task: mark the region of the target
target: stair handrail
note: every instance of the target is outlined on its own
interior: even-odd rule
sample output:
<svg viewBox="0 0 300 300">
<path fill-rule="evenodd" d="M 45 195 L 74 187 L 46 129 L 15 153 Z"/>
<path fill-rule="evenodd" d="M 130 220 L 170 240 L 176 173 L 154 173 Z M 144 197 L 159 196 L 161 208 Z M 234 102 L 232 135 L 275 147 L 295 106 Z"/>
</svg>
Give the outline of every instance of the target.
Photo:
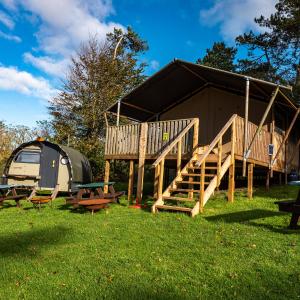
<svg viewBox="0 0 300 300">
<path fill-rule="evenodd" d="M 198 162 L 199 167 L 206 159 L 208 156 L 218 143 L 221 137 L 223 136 L 233 123 L 237 117 L 237 114 L 234 114 L 228 121 L 224 126 L 219 132 L 218 134 L 210 144 L 206 151 L 202 154 L 200 159 Z"/>
<path fill-rule="evenodd" d="M 161 162 L 168 154 L 177 144 L 192 127 L 199 122 L 199 119 L 197 118 L 193 118 L 193 119 L 189 125 L 183 129 L 179 135 L 169 144 L 159 156 L 156 160 L 152 165 L 152 167 L 157 167 Z"/>
</svg>

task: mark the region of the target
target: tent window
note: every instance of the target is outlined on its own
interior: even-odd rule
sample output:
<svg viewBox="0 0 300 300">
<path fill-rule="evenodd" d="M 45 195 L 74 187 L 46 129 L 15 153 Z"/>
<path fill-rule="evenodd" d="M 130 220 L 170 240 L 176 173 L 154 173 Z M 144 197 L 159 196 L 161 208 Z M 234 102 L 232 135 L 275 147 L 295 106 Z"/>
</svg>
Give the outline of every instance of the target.
<svg viewBox="0 0 300 300">
<path fill-rule="evenodd" d="M 40 153 L 38 152 L 25 151 L 21 151 L 18 155 L 15 160 L 15 162 L 22 163 L 28 163 L 39 164 L 40 162 Z"/>
</svg>

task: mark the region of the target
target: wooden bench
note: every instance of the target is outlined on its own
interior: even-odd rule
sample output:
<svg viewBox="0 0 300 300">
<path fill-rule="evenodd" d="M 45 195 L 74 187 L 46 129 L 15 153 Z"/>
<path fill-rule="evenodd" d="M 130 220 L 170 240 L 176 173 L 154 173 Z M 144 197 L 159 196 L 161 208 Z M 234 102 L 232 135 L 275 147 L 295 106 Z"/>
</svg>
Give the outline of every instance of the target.
<svg viewBox="0 0 300 300">
<path fill-rule="evenodd" d="M 96 211 L 97 211 L 101 209 L 107 208 L 109 203 L 113 202 L 112 201 L 108 199 L 95 199 L 91 200 L 87 200 L 79 201 L 78 204 L 80 206 L 82 206 L 86 208 L 92 212 L 93 215 L 95 210 Z"/>
<path fill-rule="evenodd" d="M 54 189 L 50 195 L 44 195 L 46 196 L 38 195 L 37 196 L 37 192 L 36 188 L 34 188 L 31 194 L 28 198 L 28 202 L 29 201 L 34 205 L 32 206 L 37 207 L 40 209 L 42 204 L 45 204 L 50 203 L 52 207 L 52 201 L 56 198 L 59 191 L 59 185 L 56 185 Z"/>
<path fill-rule="evenodd" d="M 275 204 L 277 204 L 279 208 L 279 211 L 292 213 L 291 219 L 290 221 L 289 228 L 294 229 L 299 229 L 298 224 L 298 223 L 300 216 L 300 189 L 296 200 L 276 201 Z M 290 184 L 293 185 L 297 185 L 295 184 Z"/>
<path fill-rule="evenodd" d="M 17 188 L 20 188 L 24 186 L 14 185 L 0 185 L 0 206 L 3 206 L 3 202 L 7 200 L 14 200 L 16 203 L 17 207 L 20 207 L 20 200 L 28 198 L 26 194 L 18 194 L 17 192 Z"/>
</svg>

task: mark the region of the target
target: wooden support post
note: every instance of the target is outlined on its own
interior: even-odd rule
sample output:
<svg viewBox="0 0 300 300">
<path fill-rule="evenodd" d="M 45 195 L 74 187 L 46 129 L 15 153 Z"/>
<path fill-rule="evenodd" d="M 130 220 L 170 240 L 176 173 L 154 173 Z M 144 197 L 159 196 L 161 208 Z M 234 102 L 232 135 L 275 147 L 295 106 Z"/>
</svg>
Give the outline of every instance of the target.
<svg viewBox="0 0 300 300">
<path fill-rule="evenodd" d="M 246 78 L 246 82 L 245 101 L 245 108 L 244 127 L 244 148 L 243 169 L 243 175 L 245 178 L 246 174 L 246 153 L 248 145 L 248 127 L 249 109 L 249 98 L 250 82 L 249 78 Z"/>
<path fill-rule="evenodd" d="M 120 110 L 121 104 L 121 100 L 118 100 L 117 105 L 117 117 L 116 126 L 119 126 L 120 116 Z"/>
<path fill-rule="evenodd" d="M 230 202 L 234 202 L 234 198 L 235 182 L 235 166 L 234 164 L 229 167 L 229 177 L 228 194 L 228 201 Z"/>
<path fill-rule="evenodd" d="M 134 181 L 134 160 L 130 160 L 129 169 L 129 173 L 128 190 L 128 201 L 130 201 L 133 193 Z"/>
<path fill-rule="evenodd" d="M 105 111 L 104 115 L 106 127 L 108 127 L 109 126 L 107 117 L 107 113 Z"/>
<path fill-rule="evenodd" d="M 204 160 L 201 166 L 201 171 L 200 188 L 200 200 L 199 198 L 200 203 L 199 208 L 199 212 L 203 212 L 204 202 L 205 185 L 205 172 L 206 164 L 205 160 Z"/>
<path fill-rule="evenodd" d="M 282 185 L 282 173 L 280 173 L 279 176 L 279 185 Z"/>
<path fill-rule="evenodd" d="M 261 131 L 264 124 L 271 109 L 274 102 L 279 91 L 279 87 L 277 87 L 275 91 L 273 93 L 268 105 L 260 122 L 259 126 L 258 126 L 254 135 L 244 155 L 244 159 L 248 157 L 251 150 L 253 144 L 256 138 Z"/>
<path fill-rule="evenodd" d="M 158 197 L 158 189 L 159 185 L 160 169 L 160 164 L 159 164 L 155 167 L 155 171 L 154 186 L 154 190 L 153 195 L 154 193 L 154 198 L 157 199 Z"/>
<path fill-rule="evenodd" d="M 271 132 L 271 144 L 275 145 L 275 118 L 274 105 L 272 108 L 272 115 Z M 269 179 L 267 180 L 270 180 L 270 178 L 273 178 L 273 168 L 272 161 L 274 157 L 274 152 L 272 156 L 270 156 L 270 172 L 268 176 L 269 176 Z"/>
<path fill-rule="evenodd" d="M 109 182 L 110 170 L 110 160 L 106 160 L 105 163 L 105 171 L 104 182 Z M 108 185 L 105 185 L 104 188 L 104 193 L 108 193 Z"/>
<path fill-rule="evenodd" d="M 253 198 L 253 168 L 254 166 L 251 162 L 248 166 L 248 190 L 247 195 L 250 200 Z"/>
<path fill-rule="evenodd" d="M 193 153 L 196 153 L 198 147 L 199 133 L 199 120 L 198 117 L 195 121 L 194 127 L 193 140 Z"/>
<path fill-rule="evenodd" d="M 270 180 L 271 174 L 271 170 L 268 170 L 266 176 L 266 190 L 269 191 L 270 187 Z"/>
<path fill-rule="evenodd" d="M 158 198 L 161 198 L 162 196 L 163 191 L 164 175 L 164 164 L 165 160 L 163 158 L 160 164 L 160 173 L 159 177 L 158 190 Z"/>
<path fill-rule="evenodd" d="M 189 192 L 188 193 L 188 197 L 189 199 L 193 199 L 194 193 L 191 191 Z M 193 190 L 194 189 L 194 185 L 193 184 L 189 184 L 188 187 L 190 190 Z M 194 181 L 193 177 L 189 177 L 188 180 L 189 182 L 193 182 Z"/>
<path fill-rule="evenodd" d="M 138 202 L 141 203 L 143 194 L 143 187 L 144 173 L 145 159 L 147 142 L 148 124 L 146 123 L 142 123 L 141 126 L 140 136 L 139 149 L 139 153 L 138 170 L 137 189 L 137 193 L 136 197 Z"/>
<path fill-rule="evenodd" d="M 232 124 L 231 131 L 231 165 L 229 168 L 229 173 L 228 192 L 228 200 L 229 202 L 233 202 L 234 201 L 235 183 L 235 153 L 236 133 L 236 120 L 234 120 Z"/>
<path fill-rule="evenodd" d="M 218 143 L 218 155 L 217 172 L 217 189 L 220 185 L 221 170 L 222 164 L 222 137 L 221 137 Z"/>
<path fill-rule="evenodd" d="M 182 139 L 180 139 L 178 143 L 177 152 L 177 177 L 180 174 L 181 170 L 181 164 L 182 148 Z"/>
</svg>

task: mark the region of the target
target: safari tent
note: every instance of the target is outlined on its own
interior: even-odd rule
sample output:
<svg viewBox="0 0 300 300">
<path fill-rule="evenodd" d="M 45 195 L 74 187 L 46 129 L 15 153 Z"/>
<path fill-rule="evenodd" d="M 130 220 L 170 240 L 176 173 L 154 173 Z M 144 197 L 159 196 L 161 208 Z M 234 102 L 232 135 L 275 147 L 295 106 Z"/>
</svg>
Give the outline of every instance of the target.
<svg viewBox="0 0 300 300">
<path fill-rule="evenodd" d="M 156 201 L 153 206 L 153 212 L 162 209 L 185 211 L 193 216 L 202 211 L 205 204 L 224 180 L 228 181 L 228 200 L 233 202 L 236 175 L 248 178 L 248 194 L 251 199 L 253 182 L 253 172 L 259 170 L 265 176 L 267 186 L 274 175 L 284 179 L 291 170 L 299 170 L 299 149 L 300 139 L 299 108 L 292 100 L 290 87 L 246 76 L 176 59 L 163 68 L 108 109 L 107 113 L 117 114 L 117 124 L 109 124 L 107 128 L 105 154 L 106 164 L 106 181 L 109 177 L 110 161 L 115 160 L 124 160 L 129 162 L 129 185 L 128 194 L 132 194 L 134 183 L 134 169 L 137 165 L 137 199 L 141 200 L 143 193 L 144 164 L 152 165 L 154 171 L 154 197 Z M 120 115 L 134 121 L 130 124 L 119 125 Z M 173 179 L 170 184 L 166 179 L 165 171 L 173 169 Z M 193 208 L 183 206 L 188 202 L 193 203 Z"/>
<path fill-rule="evenodd" d="M 75 189 L 76 185 L 91 182 L 92 178 L 91 170 L 89 162 L 87 158 L 75 149 L 65 146 L 38 139 L 21 145 L 16 149 L 13 152 L 7 162 L 3 175 L 5 183 L 10 184 L 18 184 L 31 185 L 41 189 L 54 189 L 57 184 L 60 192 L 69 192 Z"/>
</svg>

